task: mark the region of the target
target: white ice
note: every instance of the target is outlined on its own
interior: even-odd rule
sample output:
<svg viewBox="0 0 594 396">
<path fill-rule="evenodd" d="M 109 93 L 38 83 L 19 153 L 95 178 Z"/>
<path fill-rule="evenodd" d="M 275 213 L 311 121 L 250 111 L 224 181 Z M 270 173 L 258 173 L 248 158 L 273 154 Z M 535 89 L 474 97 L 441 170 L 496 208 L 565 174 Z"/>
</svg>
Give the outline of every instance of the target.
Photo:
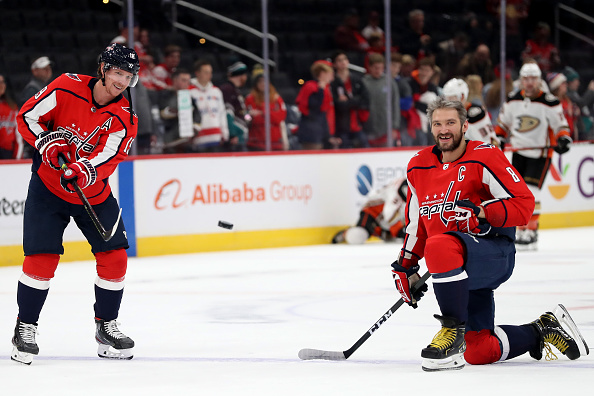
<svg viewBox="0 0 594 396">
<path fill-rule="evenodd" d="M 0 338 L 4 346 L 0 358 L 0 388 L 3 395 L 347 395 L 480 394 L 484 395 L 549 394 L 583 394 L 592 384 L 594 353 L 572 362 L 560 353 L 558 361 L 534 361 L 528 355 L 488 366 L 468 366 L 459 371 L 428 373 L 421 370 L 420 350 L 429 343 L 439 327 L 432 314 L 439 312 L 431 290 L 415 310 L 405 305 L 346 361 L 300 361 L 296 355 L 302 347 L 338 351 L 347 350 L 398 298 L 388 266 L 397 255 L 398 244 L 370 243 L 360 246 L 334 245 L 226 252 L 130 259 L 119 328 L 136 341 L 135 358 L 129 361 L 114 361 L 97 358 L 92 308 L 95 271 L 93 262 L 61 263 L 40 318 L 37 340 L 41 352 L 30 367 L 10 360 L 11 340 L 17 311 L 16 290 L 20 267 L 0 267 Z M 594 227 L 541 231 L 538 251 L 518 253 L 515 274 L 496 292 L 497 324 L 523 324 L 531 321 L 560 302 L 566 306 L 588 342 L 594 346 Z"/>
</svg>

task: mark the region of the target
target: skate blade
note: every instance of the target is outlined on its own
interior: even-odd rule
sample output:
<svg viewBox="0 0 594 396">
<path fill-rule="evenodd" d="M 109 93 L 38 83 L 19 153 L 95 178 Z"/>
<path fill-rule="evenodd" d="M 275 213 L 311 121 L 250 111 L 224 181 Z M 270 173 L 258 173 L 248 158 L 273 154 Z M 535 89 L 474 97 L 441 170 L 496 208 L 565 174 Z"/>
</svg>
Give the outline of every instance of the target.
<svg viewBox="0 0 594 396">
<path fill-rule="evenodd" d="M 13 350 L 11 356 L 11 360 L 24 364 L 28 365 L 32 365 L 31 364 L 33 360 L 33 354 L 19 351 L 16 347 L 13 347 Z"/>
<path fill-rule="evenodd" d="M 111 347 L 111 346 L 103 344 L 98 344 L 98 356 L 102 358 L 118 360 L 129 360 L 133 358 L 133 348 L 119 350 Z"/>
<path fill-rule="evenodd" d="M 464 368 L 466 362 L 462 354 L 461 355 L 455 356 L 443 359 L 432 359 L 424 358 L 422 363 L 422 367 L 423 371 L 432 372 L 436 371 L 455 370 L 459 370 Z"/>
<path fill-rule="evenodd" d="M 537 243 L 524 244 L 515 242 L 517 243 L 515 245 L 517 251 L 536 251 L 538 250 L 538 246 Z"/>
<path fill-rule="evenodd" d="M 558 304 L 555 308 L 553 312 L 555 316 L 559 321 L 565 330 L 569 332 L 569 333 L 575 341 L 578 347 L 580 353 L 580 357 L 584 356 L 589 354 L 589 349 L 587 344 L 577 326 L 566 309 L 562 304 Z"/>
</svg>

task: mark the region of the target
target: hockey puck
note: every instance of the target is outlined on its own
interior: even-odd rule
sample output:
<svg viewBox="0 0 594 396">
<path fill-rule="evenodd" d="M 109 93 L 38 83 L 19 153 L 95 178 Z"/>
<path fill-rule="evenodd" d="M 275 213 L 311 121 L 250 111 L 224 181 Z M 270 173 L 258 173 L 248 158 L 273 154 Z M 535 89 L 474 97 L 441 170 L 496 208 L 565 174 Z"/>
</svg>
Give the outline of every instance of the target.
<svg viewBox="0 0 594 396">
<path fill-rule="evenodd" d="M 233 228 L 233 224 L 229 222 L 223 221 L 219 221 L 218 224 L 219 227 L 231 230 Z"/>
</svg>

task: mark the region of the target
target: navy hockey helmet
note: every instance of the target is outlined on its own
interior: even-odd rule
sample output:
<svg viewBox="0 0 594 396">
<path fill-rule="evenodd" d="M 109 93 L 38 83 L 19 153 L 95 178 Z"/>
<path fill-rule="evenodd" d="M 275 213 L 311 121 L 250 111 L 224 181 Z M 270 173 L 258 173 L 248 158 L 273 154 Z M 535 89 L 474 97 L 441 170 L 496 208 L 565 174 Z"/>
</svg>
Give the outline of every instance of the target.
<svg viewBox="0 0 594 396">
<path fill-rule="evenodd" d="M 129 85 L 130 87 L 134 87 L 138 83 L 139 61 L 138 56 L 135 50 L 124 46 L 118 43 L 113 43 L 104 49 L 99 58 L 99 64 L 104 63 L 103 71 L 106 72 L 113 67 L 132 73 L 133 75 Z"/>
</svg>

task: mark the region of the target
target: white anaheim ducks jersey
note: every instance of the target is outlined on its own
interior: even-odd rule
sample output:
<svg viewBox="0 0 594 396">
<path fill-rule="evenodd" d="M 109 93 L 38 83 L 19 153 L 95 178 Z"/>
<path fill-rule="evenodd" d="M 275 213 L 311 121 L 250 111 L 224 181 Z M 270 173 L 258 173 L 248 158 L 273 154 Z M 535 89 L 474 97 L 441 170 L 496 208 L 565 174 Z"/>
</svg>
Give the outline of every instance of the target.
<svg viewBox="0 0 594 396">
<path fill-rule="evenodd" d="M 535 98 L 531 99 L 524 96 L 524 90 L 509 95 L 502 107 L 498 117 L 498 124 L 507 134 L 510 143 L 513 148 L 542 147 L 556 144 L 556 136 L 562 131 L 568 131 L 569 127 L 560 102 L 554 95 L 542 92 Z M 535 150 L 522 150 L 521 155 L 532 158 L 546 157 L 550 155 L 550 150 L 537 149 Z"/>
<path fill-rule="evenodd" d="M 481 141 L 485 143 L 492 143 L 497 140 L 495 132 L 489 114 L 480 106 L 469 103 L 467 105 L 467 112 L 469 124 L 468 129 L 465 134 L 465 138 L 471 140 Z"/>
</svg>

